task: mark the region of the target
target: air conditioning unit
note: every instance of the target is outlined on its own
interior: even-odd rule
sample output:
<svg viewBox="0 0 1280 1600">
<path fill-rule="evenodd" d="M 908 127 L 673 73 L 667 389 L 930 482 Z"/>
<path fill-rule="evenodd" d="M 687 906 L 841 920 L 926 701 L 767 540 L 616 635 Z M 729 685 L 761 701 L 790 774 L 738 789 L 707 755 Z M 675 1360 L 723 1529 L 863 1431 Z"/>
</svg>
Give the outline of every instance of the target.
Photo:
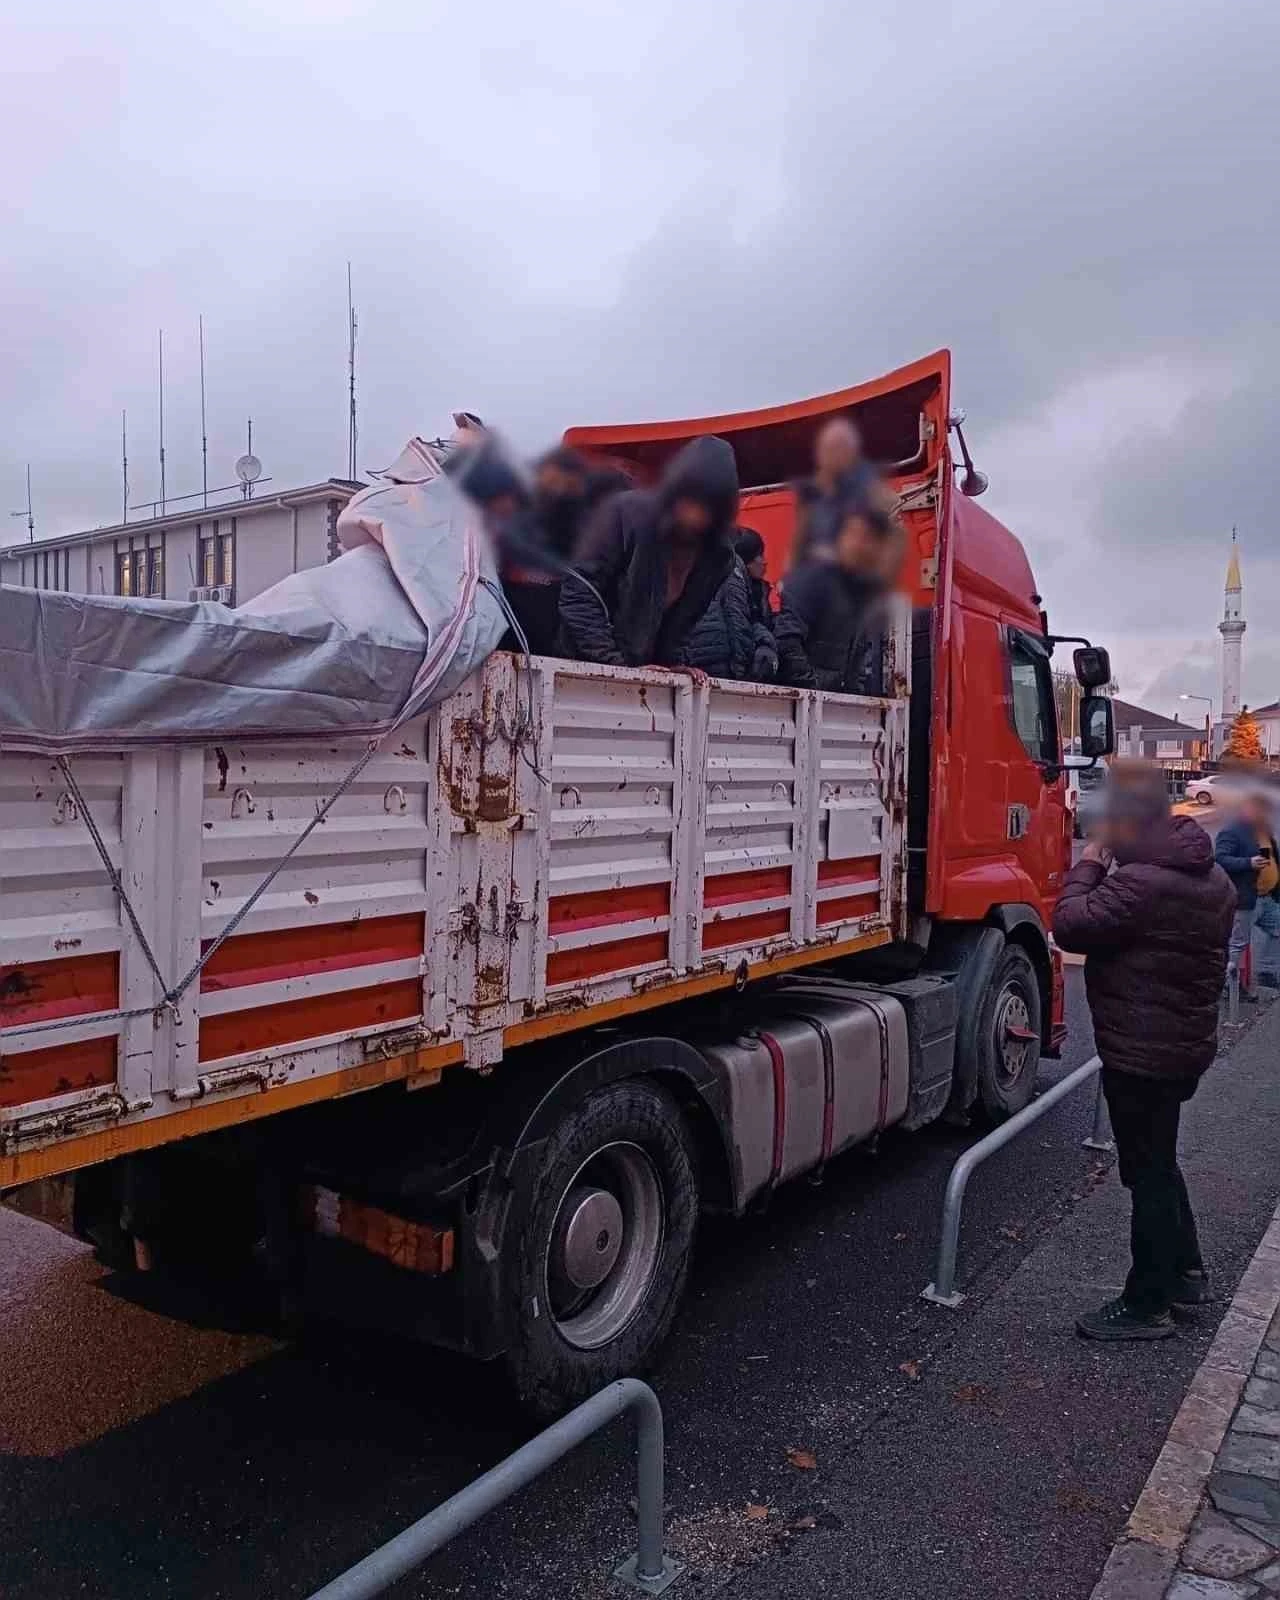
<svg viewBox="0 0 1280 1600">
<path fill-rule="evenodd" d="M 189 590 L 189 600 L 193 602 L 201 602 L 205 601 L 224 604 L 229 607 L 234 605 L 234 587 L 229 585 L 216 585 L 196 587 Z"/>
</svg>

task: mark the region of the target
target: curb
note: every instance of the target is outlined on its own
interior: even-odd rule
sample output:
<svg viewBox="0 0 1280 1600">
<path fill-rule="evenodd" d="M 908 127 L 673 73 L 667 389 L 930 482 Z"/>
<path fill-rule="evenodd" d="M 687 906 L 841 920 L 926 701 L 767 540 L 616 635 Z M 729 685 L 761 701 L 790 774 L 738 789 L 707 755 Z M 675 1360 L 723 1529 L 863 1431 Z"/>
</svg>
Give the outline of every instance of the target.
<svg viewBox="0 0 1280 1600">
<path fill-rule="evenodd" d="M 1206 1485 L 1268 1331 L 1280 1308 L 1280 1209 L 1278 1205 L 1221 1321 L 1209 1351 L 1196 1373 L 1143 1490 L 1091 1596 L 1091 1600 L 1162 1600 L 1177 1570 L 1179 1555 L 1203 1503 Z M 1206 1594 L 1231 1594 L 1233 1590 L 1208 1588 Z"/>
</svg>

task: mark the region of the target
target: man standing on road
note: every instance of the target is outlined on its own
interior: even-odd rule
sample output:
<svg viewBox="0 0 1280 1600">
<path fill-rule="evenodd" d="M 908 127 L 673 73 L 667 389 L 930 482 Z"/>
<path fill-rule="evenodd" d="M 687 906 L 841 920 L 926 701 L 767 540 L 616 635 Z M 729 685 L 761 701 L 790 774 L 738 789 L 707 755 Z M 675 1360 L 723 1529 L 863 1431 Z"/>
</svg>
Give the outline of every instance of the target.
<svg viewBox="0 0 1280 1600">
<path fill-rule="evenodd" d="M 1241 802 L 1238 817 L 1219 830 L 1215 848 L 1216 860 L 1230 878 L 1236 891 L 1237 907 L 1230 938 L 1229 969 L 1238 972 L 1244 984 L 1248 972 L 1248 997 L 1253 997 L 1257 981 L 1244 962 L 1244 955 L 1250 948 L 1259 906 L 1277 895 L 1280 884 L 1280 870 L 1268 803 L 1261 794 L 1249 794 Z"/>
<path fill-rule="evenodd" d="M 1174 1334 L 1171 1306 L 1207 1303 L 1210 1296 L 1187 1189 L 1176 1158 L 1180 1111 L 1216 1055 L 1219 1001 L 1236 896 L 1204 830 L 1190 818 L 1171 817 L 1161 775 L 1143 768 L 1113 769 L 1104 803 L 1104 841 L 1091 841 L 1067 878 L 1053 918 L 1053 936 L 1062 949 L 1086 954 L 1085 980 L 1123 1185 L 1132 1192 L 1131 1268 L 1120 1297 L 1078 1319 L 1077 1330 L 1086 1337 L 1108 1340 L 1153 1340 Z"/>
</svg>

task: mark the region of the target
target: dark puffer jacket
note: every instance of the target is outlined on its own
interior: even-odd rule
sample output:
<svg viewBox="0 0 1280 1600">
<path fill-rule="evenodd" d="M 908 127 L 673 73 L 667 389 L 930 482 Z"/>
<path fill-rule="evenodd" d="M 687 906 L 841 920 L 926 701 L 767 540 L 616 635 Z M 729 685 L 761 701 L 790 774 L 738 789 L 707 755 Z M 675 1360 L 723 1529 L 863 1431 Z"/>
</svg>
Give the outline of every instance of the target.
<svg viewBox="0 0 1280 1600">
<path fill-rule="evenodd" d="M 1139 845 L 1117 855 L 1118 867 L 1109 877 L 1101 864 L 1081 861 L 1068 874 L 1053 917 L 1053 935 L 1063 950 L 1086 954 L 1085 981 L 1099 1054 L 1107 1067 L 1149 1078 L 1191 1078 L 1205 1072 L 1216 1054 L 1219 999 L 1226 975 L 1226 948 L 1236 904 L 1235 892 L 1226 874 L 1215 864 L 1213 846 L 1206 832 L 1189 817 L 1157 822 Z"/>
<path fill-rule="evenodd" d="M 846 573 L 832 561 L 815 559 L 803 563 L 787 576 L 783 588 L 783 611 L 800 620 L 804 629 L 803 649 L 812 668 L 815 686 L 828 691 L 874 695 L 882 692 L 882 662 L 884 629 L 882 587 Z"/>
<path fill-rule="evenodd" d="M 688 636 L 681 653 L 681 664 L 702 670 L 711 676 L 742 680 L 749 675 L 756 642 L 750 604 L 749 583 L 743 562 L 735 556 L 728 575 L 713 599 Z"/>
<path fill-rule="evenodd" d="M 737 468 L 732 448 L 722 439 L 706 437 L 692 441 L 669 463 L 657 492 L 630 491 L 614 495 L 602 505 L 587 529 L 573 565 L 594 588 L 600 599 L 584 584 L 567 577 L 561 589 L 560 609 L 564 654 L 584 660 L 620 665 L 681 665 L 689 635 L 729 574 L 734 555 L 728 539 L 738 506 Z M 666 602 L 669 555 L 669 514 L 679 499 L 692 499 L 707 507 L 712 520 L 680 594 L 669 607 Z"/>
</svg>

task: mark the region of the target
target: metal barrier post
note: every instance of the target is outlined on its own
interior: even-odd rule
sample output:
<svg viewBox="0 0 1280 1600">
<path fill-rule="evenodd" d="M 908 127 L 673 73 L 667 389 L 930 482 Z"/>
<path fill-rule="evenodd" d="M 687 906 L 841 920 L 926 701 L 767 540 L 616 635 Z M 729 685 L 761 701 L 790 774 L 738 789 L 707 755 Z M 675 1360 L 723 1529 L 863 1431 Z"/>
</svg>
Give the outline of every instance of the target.
<svg viewBox="0 0 1280 1600">
<path fill-rule="evenodd" d="M 966 1297 L 955 1289 L 955 1282 L 962 1206 L 968 1180 L 976 1168 L 1101 1068 L 1101 1058 L 1094 1056 L 961 1155 L 955 1164 L 949 1177 L 945 1197 L 934 1280 L 922 1291 L 922 1298 L 954 1310 Z"/>
<path fill-rule="evenodd" d="M 615 1382 L 586 1401 L 425 1516 L 318 1591 L 310 1600 L 373 1600 L 454 1537 L 548 1469 L 578 1444 L 627 1410 L 636 1411 L 638 1436 L 638 1550 L 616 1569 L 613 1577 L 649 1595 L 661 1595 L 684 1571 L 683 1565 L 666 1556 L 663 1547 L 664 1484 L 664 1443 L 661 1407 L 651 1387 L 630 1377 Z"/>
<path fill-rule="evenodd" d="M 1103 1089 L 1103 1082 L 1099 1071 L 1095 1101 L 1093 1126 L 1090 1134 L 1083 1142 L 1083 1148 L 1105 1153 L 1114 1151 L 1115 1145 L 1112 1137 L 1108 1110 Z"/>
<path fill-rule="evenodd" d="M 1228 981 L 1228 1009 L 1227 1018 L 1229 1025 L 1238 1026 L 1240 1022 L 1240 974 L 1238 966 L 1233 964 L 1229 970 Z"/>
</svg>

